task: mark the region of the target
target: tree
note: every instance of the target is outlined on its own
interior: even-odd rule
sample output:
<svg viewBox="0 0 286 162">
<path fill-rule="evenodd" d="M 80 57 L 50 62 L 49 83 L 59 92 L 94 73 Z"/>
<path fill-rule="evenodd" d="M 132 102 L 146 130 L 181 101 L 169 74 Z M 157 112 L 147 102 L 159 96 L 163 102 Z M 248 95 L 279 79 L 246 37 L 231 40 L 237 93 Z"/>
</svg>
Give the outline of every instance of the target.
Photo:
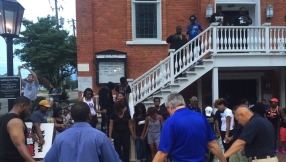
<svg viewBox="0 0 286 162">
<path fill-rule="evenodd" d="M 19 56 L 20 60 L 26 62 L 36 73 L 40 79 L 45 78 L 51 82 L 54 82 L 58 87 L 65 78 L 70 76 L 76 72 L 77 63 L 76 60 L 76 37 L 70 36 L 68 31 L 62 29 L 62 28 L 55 20 L 51 20 L 50 15 L 45 18 L 38 18 L 38 22 L 34 23 L 24 18 L 22 22 L 25 27 L 25 31 L 22 31 L 19 38 L 15 39 L 14 44 L 16 45 L 20 44 L 24 47 L 21 49 L 16 49 L 14 53 L 17 56 Z"/>
</svg>

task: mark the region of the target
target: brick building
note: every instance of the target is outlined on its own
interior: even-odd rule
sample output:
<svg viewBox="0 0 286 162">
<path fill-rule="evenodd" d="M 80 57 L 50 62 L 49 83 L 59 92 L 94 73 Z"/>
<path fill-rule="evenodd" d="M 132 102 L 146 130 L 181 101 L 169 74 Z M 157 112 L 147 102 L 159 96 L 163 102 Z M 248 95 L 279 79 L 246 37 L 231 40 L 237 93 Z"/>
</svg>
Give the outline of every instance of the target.
<svg viewBox="0 0 286 162">
<path fill-rule="evenodd" d="M 83 90 L 86 87 L 92 87 L 97 95 L 97 91 L 102 85 L 97 84 L 98 77 L 96 55 L 99 54 L 125 54 L 126 58 L 125 69 L 126 77 L 134 80 L 158 64 L 160 60 L 164 60 L 168 55 L 169 46 L 165 41 L 168 36 L 175 33 L 176 26 L 181 25 L 185 34 L 189 16 L 193 14 L 197 15 L 197 20 L 205 30 L 210 26 L 209 21 L 206 17 L 206 11 L 208 4 L 212 4 L 215 13 L 215 6 L 221 5 L 224 12 L 230 19 L 238 14 L 239 7 L 245 7 L 253 21 L 252 26 L 262 26 L 265 22 L 269 22 L 273 26 L 285 26 L 284 20 L 286 1 L 282 0 L 277 0 L 273 1 L 269 0 L 200 0 L 76 0 L 77 31 L 78 65 L 79 90 Z M 240 84 L 244 84 L 246 89 L 252 89 L 252 96 L 244 96 L 247 97 L 256 97 L 258 101 L 267 96 L 271 96 L 281 98 L 282 105 L 285 106 L 285 83 L 284 64 L 267 63 L 268 58 L 265 58 L 261 63 L 266 65 L 262 67 L 254 62 L 253 65 L 242 67 L 231 66 L 232 62 L 227 62 L 231 65 L 221 67 L 216 65 L 219 69 L 218 82 L 214 86 L 214 79 L 212 70 L 207 71 L 184 87 L 180 89 L 186 100 L 193 95 L 199 96 L 200 104 L 203 107 L 212 103 L 215 98 L 223 96 L 227 92 L 222 90 L 226 84 L 232 85 Z M 266 8 L 270 3 L 273 6 L 274 18 L 266 18 Z M 271 54 L 266 51 L 258 50 L 248 59 L 255 59 L 253 55 L 261 53 Z M 240 56 L 231 61 L 243 61 L 247 56 Z M 244 77 L 245 82 L 234 82 Z M 284 56 L 273 61 L 284 59 Z M 285 40 L 285 36 L 281 36 L 281 40 Z M 284 89 L 281 93 L 281 88 L 284 84 Z M 239 89 L 232 89 L 236 93 Z M 215 52 L 209 50 L 214 56 Z M 214 87 L 218 87 L 219 86 L 214 93 Z M 282 27 L 281 32 L 286 30 Z M 229 60 L 224 58 L 223 62 Z"/>
</svg>

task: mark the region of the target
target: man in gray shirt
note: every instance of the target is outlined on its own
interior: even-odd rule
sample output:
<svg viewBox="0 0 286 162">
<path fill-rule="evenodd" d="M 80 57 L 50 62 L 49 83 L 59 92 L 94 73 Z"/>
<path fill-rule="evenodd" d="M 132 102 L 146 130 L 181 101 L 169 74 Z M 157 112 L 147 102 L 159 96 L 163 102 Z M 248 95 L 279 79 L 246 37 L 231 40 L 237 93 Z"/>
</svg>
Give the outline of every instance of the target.
<svg viewBox="0 0 286 162">
<path fill-rule="evenodd" d="M 38 88 L 39 86 L 39 82 L 37 76 L 27 65 L 22 65 L 24 66 L 18 66 L 18 76 L 20 77 L 21 81 L 21 83 L 24 87 L 24 96 L 28 98 L 32 101 L 32 105 L 31 114 L 34 110 L 35 104 L 34 102 L 37 97 Z M 22 79 L 21 72 L 22 67 L 23 69 L 27 69 L 30 73 L 27 78 L 26 80 Z"/>
<path fill-rule="evenodd" d="M 31 119 L 37 135 L 38 140 L 36 141 L 40 144 L 38 145 L 42 145 L 46 142 L 45 141 L 41 133 L 41 131 L 40 127 L 41 123 L 47 123 L 47 119 L 48 117 L 46 113 L 49 108 L 51 107 L 50 102 L 49 104 L 47 100 L 41 100 L 38 105 L 38 107 L 35 112 L 31 115 Z"/>
</svg>

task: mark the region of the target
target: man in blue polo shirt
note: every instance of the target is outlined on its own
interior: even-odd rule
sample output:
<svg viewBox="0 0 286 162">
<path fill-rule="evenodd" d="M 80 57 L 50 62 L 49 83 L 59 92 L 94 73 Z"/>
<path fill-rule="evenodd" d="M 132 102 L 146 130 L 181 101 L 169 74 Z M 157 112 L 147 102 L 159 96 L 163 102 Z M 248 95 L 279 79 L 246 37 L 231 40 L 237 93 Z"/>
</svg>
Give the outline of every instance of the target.
<svg viewBox="0 0 286 162">
<path fill-rule="evenodd" d="M 171 93 L 167 98 L 165 104 L 167 109 L 171 116 L 165 122 L 161 134 L 160 139 L 160 143 L 158 148 L 158 152 L 152 162 L 163 162 L 169 153 L 172 158 L 174 162 L 190 161 L 201 162 L 205 162 L 205 155 L 207 148 L 222 162 L 226 162 L 226 160 L 223 156 L 221 150 L 215 140 L 215 137 L 212 129 L 208 121 L 202 114 L 198 113 L 189 110 L 185 106 L 185 102 L 183 98 L 180 94 L 176 93 Z"/>
</svg>

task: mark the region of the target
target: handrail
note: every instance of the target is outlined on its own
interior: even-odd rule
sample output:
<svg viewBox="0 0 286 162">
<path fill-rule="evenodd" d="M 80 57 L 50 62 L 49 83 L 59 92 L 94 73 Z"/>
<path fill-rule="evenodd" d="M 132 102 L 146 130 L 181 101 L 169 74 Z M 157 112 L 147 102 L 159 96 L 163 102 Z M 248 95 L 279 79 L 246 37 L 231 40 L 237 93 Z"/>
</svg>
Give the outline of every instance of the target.
<svg viewBox="0 0 286 162">
<path fill-rule="evenodd" d="M 286 52 L 285 43 L 286 45 L 286 27 L 278 26 L 266 26 L 268 25 L 260 26 L 218 26 L 213 24 L 177 50 L 170 52 L 169 56 L 162 60 L 156 65 L 140 76 L 132 82 L 132 97 L 135 104 L 142 101 L 169 83 L 173 84 L 177 76 L 188 69 L 189 67 L 194 65 L 196 62 L 207 54 L 212 53 L 212 55 L 216 55 L 220 52 L 256 52 L 269 53 Z"/>
<path fill-rule="evenodd" d="M 161 63 L 166 61 L 171 57 L 169 56 L 167 57 L 163 60 L 162 60 L 156 65 L 152 68 L 143 74 L 133 81 L 134 82 L 136 82 L 141 79 L 146 75 L 148 75 L 151 71 L 155 70 L 156 67 L 160 67 L 161 64 L 163 64 Z M 187 46 L 195 41 L 196 41 L 197 37 L 198 38 L 211 29 L 212 27 L 210 26 L 193 39 L 184 45 L 176 51 L 175 52 L 174 54 L 183 49 L 187 47 Z"/>
</svg>

